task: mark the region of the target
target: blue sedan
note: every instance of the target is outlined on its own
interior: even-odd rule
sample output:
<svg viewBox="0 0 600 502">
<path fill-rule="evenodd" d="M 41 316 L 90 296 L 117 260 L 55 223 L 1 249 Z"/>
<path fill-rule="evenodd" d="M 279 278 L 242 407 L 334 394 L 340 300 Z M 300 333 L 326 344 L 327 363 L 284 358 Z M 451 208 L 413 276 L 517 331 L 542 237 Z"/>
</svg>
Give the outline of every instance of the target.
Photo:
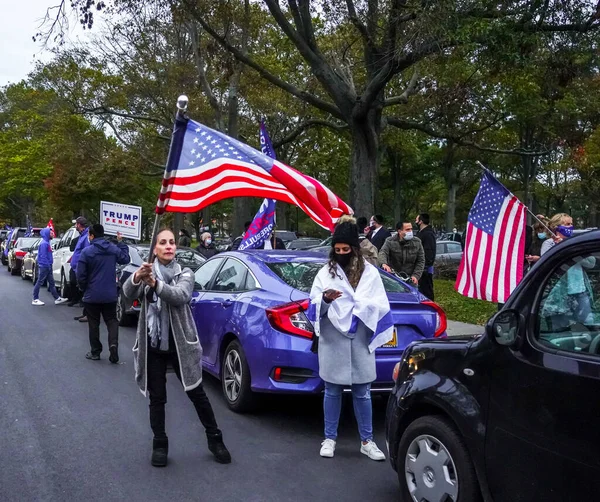
<svg viewBox="0 0 600 502">
<path fill-rule="evenodd" d="M 321 254 L 305 251 L 232 251 L 215 256 L 203 264 L 195 273 L 196 289 L 192 298 L 191 307 L 204 351 L 203 360 L 204 369 L 221 380 L 223 392 L 228 405 L 232 410 L 240 412 L 250 409 L 256 404 L 256 393 L 274 392 L 285 393 L 321 393 L 324 385 L 318 375 L 318 357 L 311 349 L 313 342 L 313 328 L 306 316 L 309 293 L 316 275 L 328 259 Z M 412 341 L 445 336 L 446 316 L 440 307 L 423 296 L 415 289 L 393 276 L 380 271 L 388 295 L 395 325 L 395 337 L 390 343 L 376 350 L 377 378 L 372 391 L 388 390 L 393 387 L 392 372 L 405 347 Z"/>
</svg>

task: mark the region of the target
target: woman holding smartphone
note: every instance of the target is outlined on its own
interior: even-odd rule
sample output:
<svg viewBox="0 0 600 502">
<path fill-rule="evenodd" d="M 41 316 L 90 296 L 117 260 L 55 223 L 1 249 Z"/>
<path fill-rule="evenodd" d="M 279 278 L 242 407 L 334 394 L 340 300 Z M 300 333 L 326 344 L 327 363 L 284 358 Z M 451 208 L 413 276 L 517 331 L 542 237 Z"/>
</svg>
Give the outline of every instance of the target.
<svg viewBox="0 0 600 502">
<path fill-rule="evenodd" d="M 330 458 L 334 456 L 344 387 L 351 387 L 355 415 L 361 440 L 360 451 L 373 460 L 384 460 L 385 456 L 373 440 L 372 409 L 370 386 L 376 377 L 375 349 L 393 339 L 393 324 L 388 300 L 378 269 L 365 261 L 361 254 L 358 227 L 353 218 L 344 218 L 337 226 L 334 232 L 329 260 L 316 276 L 310 295 L 311 302 L 309 313 L 318 337 L 319 374 L 325 383 L 324 408 L 325 438 L 321 445 L 320 456 Z"/>
</svg>

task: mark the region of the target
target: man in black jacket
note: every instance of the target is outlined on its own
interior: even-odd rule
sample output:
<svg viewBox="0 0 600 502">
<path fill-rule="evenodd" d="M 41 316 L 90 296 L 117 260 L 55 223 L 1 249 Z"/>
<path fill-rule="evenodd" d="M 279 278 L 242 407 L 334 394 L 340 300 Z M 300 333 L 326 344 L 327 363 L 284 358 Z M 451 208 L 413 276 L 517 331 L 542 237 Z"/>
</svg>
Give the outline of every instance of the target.
<svg viewBox="0 0 600 502">
<path fill-rule="evenodd" d="M 380 251 L 384 244 L 387 239 L 393 235 L 383 226 L 384 222 L 384 219 L 382 215 L 375 215 L 371 217 L 370 225 L 371 231 L 367 234 L 367 239 Z"/>
<path fill-rule="evenodd" d="M 421 241 L 424 249 L 425 257 L 425 268 L 419 282 L 419 289 L 421 293 L 433 301 L 434 299 L 433 275 L 434 271 L 434 264 L 436 257 L 436 238 L 435 233 L 430 226 L 430 216 L 426 213 L 422 213 L 417 216 L 416 223 L 419 229 L 417 236 Z"/>
</svg>

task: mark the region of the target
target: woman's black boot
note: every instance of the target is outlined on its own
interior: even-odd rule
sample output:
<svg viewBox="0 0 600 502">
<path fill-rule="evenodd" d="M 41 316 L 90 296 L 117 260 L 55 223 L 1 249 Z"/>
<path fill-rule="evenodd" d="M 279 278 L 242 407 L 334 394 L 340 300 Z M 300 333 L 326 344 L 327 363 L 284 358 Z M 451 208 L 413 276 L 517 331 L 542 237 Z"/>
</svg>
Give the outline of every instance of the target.
<svg viewBox="0 0 600 502">
<path fill-rule="evenodd" d="M 208 445 L 209 450 L 212 452 L 218 462 L 223 464 L 227 464 L 231 463 L 231 456 L 229 452 L 223 443 L 222 432 L 214 433 L 211 434 L 207 433 Z"/>
<path fill-rule="evenodd" d="M 167 466 L 168 452 L 168 438 L 157 439 L 156 437 L 153 441 L 153 448 L 151 462 L 152 466 L 159 467 L 163 467 Z"/>
</svg>

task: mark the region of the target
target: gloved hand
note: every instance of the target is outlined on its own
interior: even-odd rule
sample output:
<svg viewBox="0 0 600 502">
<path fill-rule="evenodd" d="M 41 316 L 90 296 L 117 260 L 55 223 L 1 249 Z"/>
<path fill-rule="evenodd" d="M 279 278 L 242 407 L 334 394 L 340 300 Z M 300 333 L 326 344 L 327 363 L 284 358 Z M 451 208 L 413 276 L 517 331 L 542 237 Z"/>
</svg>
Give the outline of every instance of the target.
<svg viewBox="0 0 600 502">
<path fill-rule="evenodd" d="M 430 266 L 426 268 L 427 273 L 431 275 L 435 274 L 434 273 L 434 266 Z"/>
</svg>

